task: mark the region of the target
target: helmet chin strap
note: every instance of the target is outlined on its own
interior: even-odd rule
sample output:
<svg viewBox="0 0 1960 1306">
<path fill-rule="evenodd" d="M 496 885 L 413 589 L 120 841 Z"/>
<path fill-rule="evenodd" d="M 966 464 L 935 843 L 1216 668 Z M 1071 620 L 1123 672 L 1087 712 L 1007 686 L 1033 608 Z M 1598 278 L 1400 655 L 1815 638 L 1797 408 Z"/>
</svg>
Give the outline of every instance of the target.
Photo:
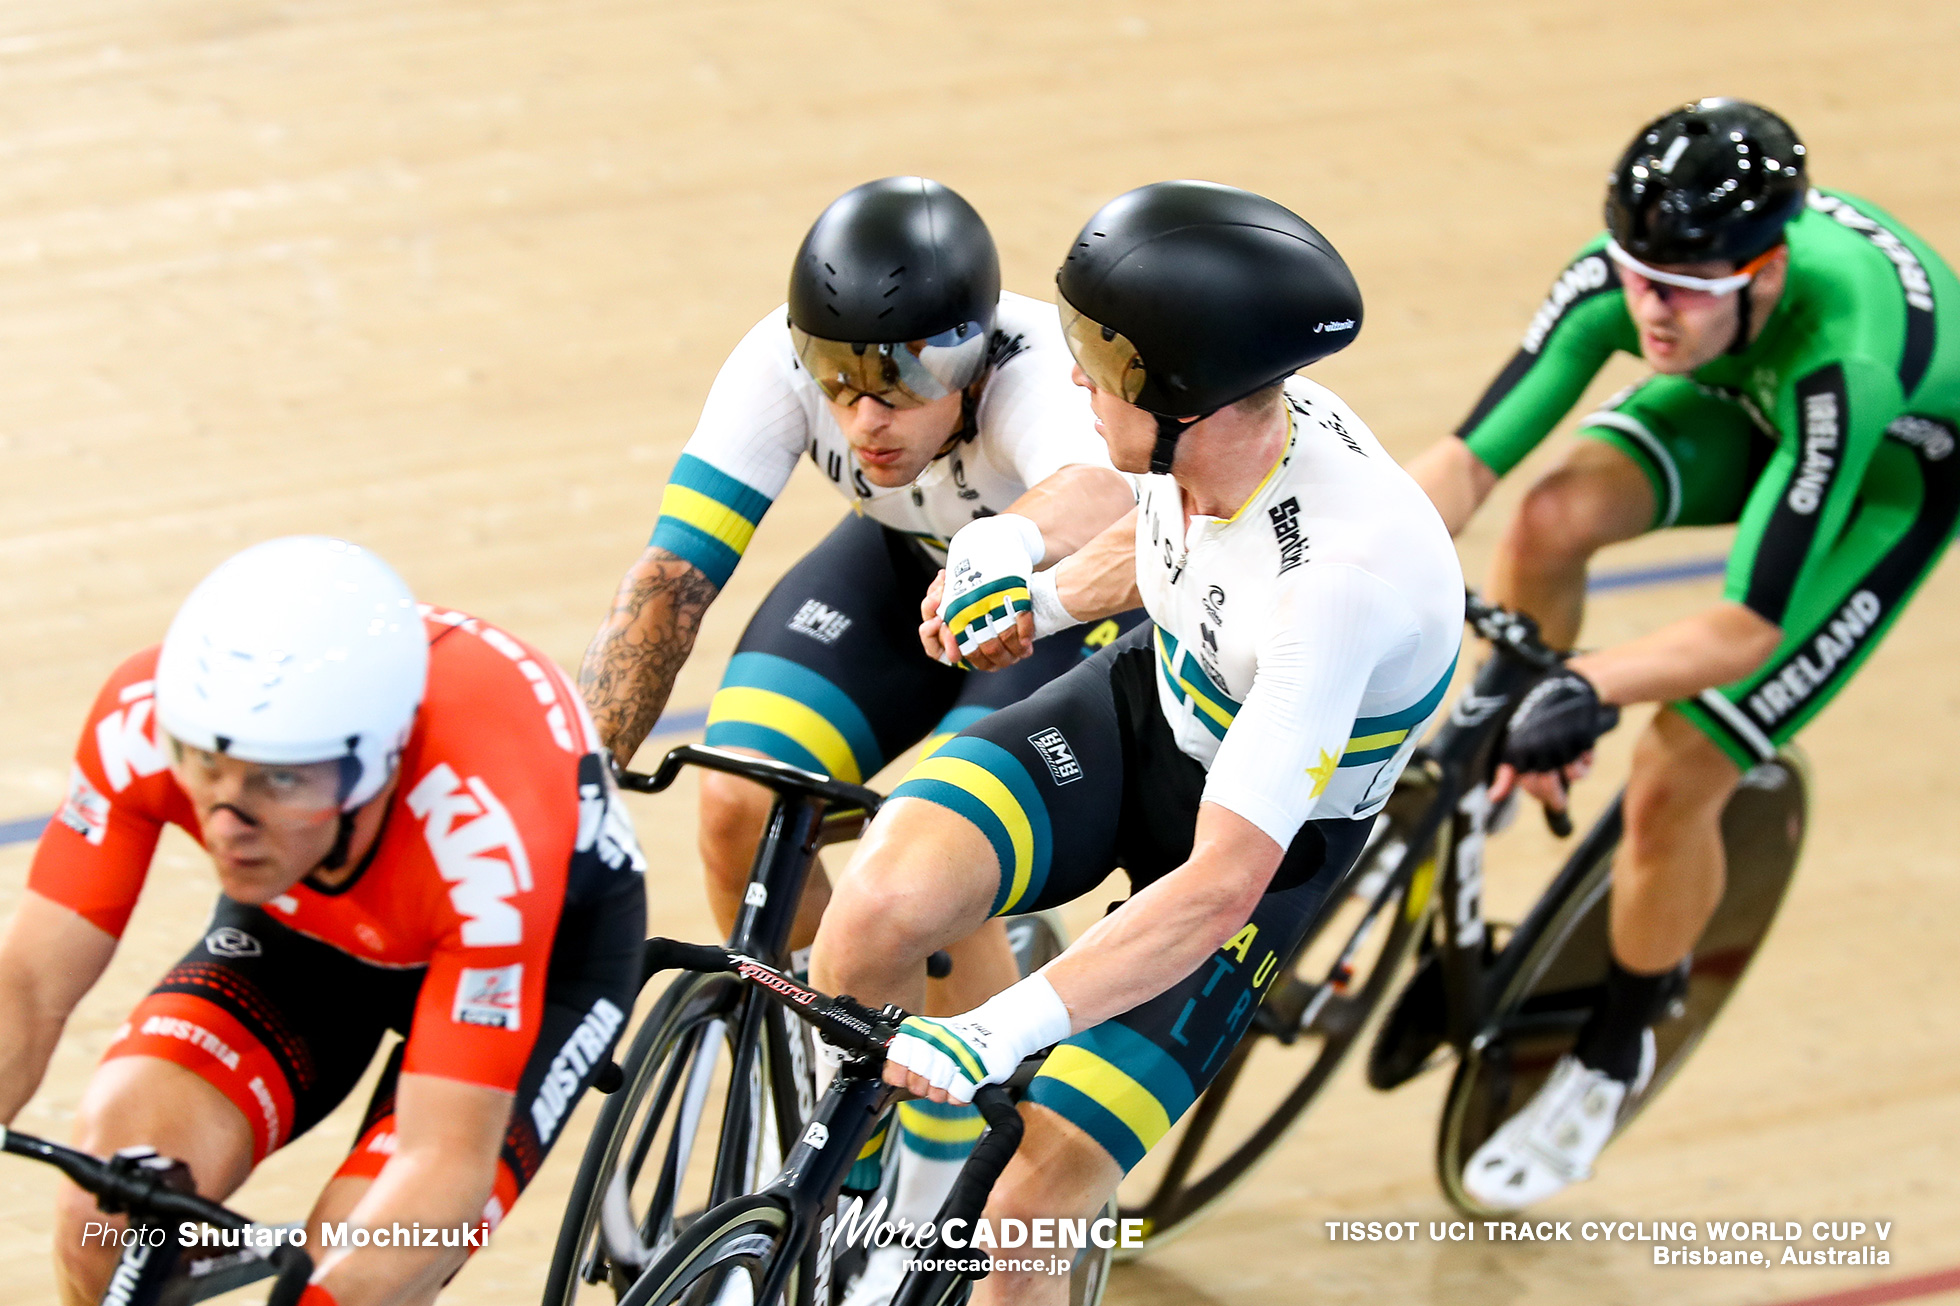
<svg viewBox="0 0 1960 1306">
<path fill-rule="evenodd" d="M 977 425 L 977 405 L 979 392 L 983 387 L 986 376 L 983 372 L 982 378 L 962 390 L 961 416 L 959 425 L 934 454 L 932 461 L 936 461 L 955 451 L 960 445 L 976 438 L 979 433 Z"/>
<path fill-rule="evenodd" d="M 1157 426 L 1157 437 L 1154 443 L 1150 463 L 1150 473 L 1155 474 L 1170 474 L 1175 458 L 1177 442 L 1183 433 L 1219 410 L 1215 409 L 1192 418 L 1183 418 L 1153 413 Z"/>
<path fill-rule="evenodd" d="M 1744 353 L 1751 342 L 1750 337 L 1753 298 L 1753 279 L 1750 284 L 1743 286 L 1737 293 L 1738 304 L 1737 327 L 1734 339 L 1726 352 L 1730 355 L 1738 355 Z"/>
<path fill-rule="evenodd" d="M 355 812 L 342 811 L 339 816 L 338 828 L 335 842 L 314 870 L 336 871 L 345 865 L 355 826 Z"/>
</svg>

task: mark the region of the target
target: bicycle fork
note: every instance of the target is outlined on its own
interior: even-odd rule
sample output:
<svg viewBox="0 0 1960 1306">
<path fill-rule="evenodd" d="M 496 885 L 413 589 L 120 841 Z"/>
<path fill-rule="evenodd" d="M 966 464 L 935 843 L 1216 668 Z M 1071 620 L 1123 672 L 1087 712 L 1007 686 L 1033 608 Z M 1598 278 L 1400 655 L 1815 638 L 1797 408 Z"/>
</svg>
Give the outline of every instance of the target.
<svg viewBox="0 0 1960 1306">
<path fill-rule="evenodd" d="M 1438 849 L 1442 922 L 1441 941 L 1447 1040 L 1462 1053 L 1477 1035 L 1485 1013 L 1485 956 L 1488 934 L 1482 900 L 1485 843 L 1499 815 L 1489 796 L 1489 780 L 1502 717 L 1542 671 L 1524 660 L 1510 656 L 1500 647 L 1479 671 L 1471 689 L 1457 703 L 1428 751 L 1440 765 L 1443 792 L 1437 805 L 1437 838 L 1448 837 Z M 1419 832 L 1418 846 L 1428 845 L 1427 832 Z"/>
<path fill-rule="evenodd" d="M 761 1191 L 783 1201 L 789 1212 L 789 1223 L 775 1263 L 769 1266 L 755 1300 L 759 1305 L 776 1302 L 796 1265 L 813 1249 L 811 1302 L 816 1306 L 827 1306 L 830 1288 L 831 1243 L 835 1235 L 838 1190 L 897 1090 L 877 1078 L 865 1078 L 841 1070 L 830 1086 L 776 1178 Z M 828 1194 L 820 1203 L 806 1196 L 815 1193 Z"/>
</svg>

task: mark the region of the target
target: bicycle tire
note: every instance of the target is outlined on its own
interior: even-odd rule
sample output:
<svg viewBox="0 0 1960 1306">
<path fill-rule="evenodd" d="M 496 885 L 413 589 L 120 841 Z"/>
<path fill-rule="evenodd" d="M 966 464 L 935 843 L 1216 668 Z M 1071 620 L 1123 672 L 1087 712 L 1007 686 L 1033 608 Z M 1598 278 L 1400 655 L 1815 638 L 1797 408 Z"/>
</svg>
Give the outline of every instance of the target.
<svg viewBox="0 0 1960 1306">
<path fill-rule="evenodd" d="M 1447 824 L 1412 868 L 1409 834 L 1433 801 L 1436 779 L 1429 771 L 1413 764 L 1399 781 L 1378 828 L 1347 879 L 1288 964 L 1285 978 L 1272 984 L 1246 1035 L 1184 1118 L 1124 1184 L 1130 1197 L 1119 1197 L 1120 1218 L 1144 1220 L 1141 1244 L 1114 1252 L 1117 1262 L 1145 1255 L 1183 1233 L 1224 1198 L 1292 1128 L 1359 1040 L 1427 925 Z M 1275 1101 L 1232 1107 L 1232 1134 L 1221 1147 L 1213 1137 L 1239 1084 L 1248 1082 L 1293 1086 Z M 1343 956 L 1352 962 L 1344 979 L 1337 974 Z M 1256 1057 L 1261 1063 L 1255 1075 L 1244 1073 Z"/>
<path fill-rule="evenodd" d="M 1570 879 L 1558 901 L 1542 900 L 1500 956 L 1493 974 L 1504 978 L 1484 1032 L 1459 1062 L 1445 1100 L 1436 1149 L 1438 1174 L 1447 1198 L 1461 1211 L 1479 1217 L 1503 1215 L 1476 1202 L 1462 1188 L 1462 1168 L 1496 1129 L 1534 1096 L 1559 1058 L 1569 1051 L 1604 982 L 1611 859 L 1618 837 L 1591 851 L 1588 867 Z M 1807 821 L 1808 774 L 1801 753 L 1789 748 L 1744 775 L 1722 816 L 1722 836 L 1729 869 L 1723 897 L 1695 949 L 1686 990 L 1655 1029 L 1655 1071 L 1643 1090 L 1628 1097 L 1615 1129 L 1615 1138 L 1651 1103 L 1693 1052 L 1731 995 L 1768 933 L 1800 857 Z M 1617 819 L 1617 804 L 1601 821 Z"/>
<path fill-rule="evenodd" d="M 709 1306 L 724 1299 L 730 1273 L 746 1274 L 750 1283 L 746 1300 L 758 1306 L 756 1292 L 782 1252 L 791 1222 L 790 1211 L 779 1196 L 753 1194 L 733 1198 L 704 1211 L 647 1269 L 621 1299 L 620 1306 Z M 786 1302 L 800 1301 L 800 1268 L 792 1270 L 784 1295 Z"/>
<path fill-rule="evenodd" d="M 1113 1249 L 1092 1245 L 1082 1251 L 1070 1274 L 1070 1306 L 1099 1306 L 1107 1290 L 1110 1268 L 1114 1262 Z M 1100 1214 L 1103 1218 L 1120 1219 L 1120 1210 L 1113 1197 Z"/>
<path fill-rule="evenodd" d="M 624 1060 L 622 1086 L 605 1100 L 591 1135 L 563 1217 L 544 1291 L 544 1306 L 573 1306 L 586 1288 L 604 1283 L 612 1290 L 600 1299 L 617 1298 L 631 1286 L 641 1266 L 615 1256 L 603 1226 L 608 1191 L 619 1177 L 628 1205 L 625 1213 L 655 1260 L 674 1236 L 682 1219 L 674 1208 L 691 1159 L 714 1157 L 720 1125 L 712 1079 L 716 1060 L 725 1068 L 748 997 L 740 984 L 725 976 L 682 974 L 669 986 L 643 1021 Z M 656 1182 L 640 1209 L 635 1209 L 633 1189 L 657 1149 Z M 757 1050 L 758 1084 L 752 1091 L 766 1098 L 773 1069 L 766 1039 Z M 745 1165 L 758 1186 L 770 1172 L 759 1163 L 767 1149 L 759 1147 Z M 686 1140 L 676 1139 L 670 1121 L 684 1118 L 690 1108 L 696 1113 Z M 716 1039 L 716 1057 L 704 1066 L 697 1055 L 705 1038 Z M 690 1104 L 687 1082 L 704 1074 L 707 1079 Z M 722 1101 L 730 1089 L 721 1085 Z"/>
</svg>

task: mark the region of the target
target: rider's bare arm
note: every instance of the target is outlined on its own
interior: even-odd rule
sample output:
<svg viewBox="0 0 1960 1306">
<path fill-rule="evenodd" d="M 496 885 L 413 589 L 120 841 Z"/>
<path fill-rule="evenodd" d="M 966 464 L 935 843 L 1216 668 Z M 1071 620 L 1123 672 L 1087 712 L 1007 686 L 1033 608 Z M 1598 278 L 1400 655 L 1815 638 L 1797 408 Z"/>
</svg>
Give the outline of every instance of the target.
<svg viewBox="0 0 1960 1306">
<path fill-rule="evenodd" d="M 1144 889 L 1091 928 L 1043 972 L 1068 1009 L 1073 1031 L 1079 1032 L 1138 1005 L 1139 996 L 1160 994 L 1198 968 L 1244 926 L 1277 870 L 1285 850 L 1257 826 L 1223 806 L 1207 802 L 1200 805 L 1192 854 L 1182 866 Z"/>
<path fill-rule="evenodd" d="M 1762 666 L 1779 644 L 1783 631 L 1741 603 L 1724 601 L 1633 640 L 1572 659 L 1570 666 L 1593 682 L 1602 702 L 1623 706 L 1647 702 L 1670 702 L 1742 679 Z"/>
<path fill-rule="evenodd" d="M 696 566 L 659 547 L 649 547 L 622 580 L 611 612 L 584 655 L 579 674 L 580 686 L 603 742 L 621 765 L 627 764 L 657 722 L 697 636 L 703 615 L 719 590 Z"/>
<path fill-rule="evenodd" d="M 1006 511 L 1031 519 L 1041 531 L 1047 550 L 1039 565 L 1050 566 L 1072 555 L 1134 507 L 1135 497 L 1127 482 L 1111 468 L 1086 465 L 1072 465 L 1061 468 L 1022 494 Z"/>
<path fill-rule="evenodd" d="M 29 890 L 24 893 L 0 949 L 0 1124 L 10 1124 L 38 1087 L 69 1014 L 102 973 L 116 949 L 116 939 L 70 909 Z"/>
<path fill-rule="evenodd" d="M 1065 563 L 1057 565 L 1057 594 L 1069 614 L 1085 622 L 1100 620 L 1138 607 L 1142 603 L 1136 580 L 1136 538 L 1137 512 L 1134 507 L 1071 556 Z"/>
<path fill-rule="evenodd" d="M 1473 452 L 1465 441 L 1454 436 L 1445 436 L 1406 464 L 1406 470 L 1427 494 L 1453 536 L 1459 535 L 1498 482 L 1499 476 Z"/>
<path fill-rule="evenodd" d="M 449 1231 L 478 1224 L 493 1190 L 499 1153 L 512 1110 L 512 1094 L 479 1085 L 421 1074 L 403 1073 L 397 1088 L 396 1151 L 351 1208 L 336 1210 L 332 1185 L 313 1215 L 310 1243 L 318 1248 L 320 1220 L 344 1220 L 356 1227 L 383 1230 L 394 1224 Z M 462 1261 L 461 1249 L 371 1247 L 329 1251 L 320 1262 L 319 1280 L 342 1306 L 365 1306 L 428 1299 Z"/>
</svg>

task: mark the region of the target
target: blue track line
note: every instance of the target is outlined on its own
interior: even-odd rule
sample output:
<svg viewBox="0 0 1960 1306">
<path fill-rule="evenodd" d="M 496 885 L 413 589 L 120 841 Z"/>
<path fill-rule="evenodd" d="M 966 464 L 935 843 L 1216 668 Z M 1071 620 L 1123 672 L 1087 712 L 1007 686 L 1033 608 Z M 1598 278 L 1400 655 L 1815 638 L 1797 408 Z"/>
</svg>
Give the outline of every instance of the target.
<svg viewBox="0 0 1960 1306">
<path fill-rule="evenodd" d="M 1605 572 L 1589 578 L 1588 592 L 1597 593 L 1677 583 L 1721 575 L 1726 565 L 1726 558 L 1703 558 L 1683 562 Z M 662 715 L 649 738 L 696 733 L 705 727 L 707 715 L 705 707 Z M 32 841 L 38 838 L 51 819 L 51 814 L 0 822 L 0 846 Z"/>
</svg>

